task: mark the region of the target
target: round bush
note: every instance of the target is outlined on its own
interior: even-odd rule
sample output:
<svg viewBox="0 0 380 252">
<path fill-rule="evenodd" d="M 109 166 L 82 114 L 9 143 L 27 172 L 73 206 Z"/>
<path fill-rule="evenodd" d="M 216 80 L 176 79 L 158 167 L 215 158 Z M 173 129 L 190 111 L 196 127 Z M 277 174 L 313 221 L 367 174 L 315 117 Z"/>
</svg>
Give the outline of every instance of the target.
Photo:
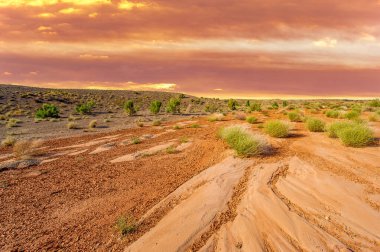
<svg viewBox="0 0 380 252">
<path fill-rule="evenodd" d="M 248 116 L 246 119 L 247 122 L 251 124 L 253 124 L 257 122 L 257 118 L 253 116 Z"/>
<path fill-rule="evenodd" d="M 343 122 L 334 122 L 328 125 L 327 125 L 326 129 L 328 136 L 332 138 L 336 138 L 338 137 L 337 132 L 345 128 L 347 128 L 355 126 L 355 124 L 351 122 L 345 121 L 341 121 Z"/>
<path fill-rule="evenodd" d="M 322 120 L 315 118 L 309 118 L 306 123 L 306 125 L 309 131 L 314 132 L 323 132 L 325 128 L 325 122 L 322 121 Z"/>
<path fill-rule="evenodd" d="M 343 116 L 346 118 L 351 120 L 358 119 L 360 115 L 361 114 L 357 111 L 353 110 L 348 112 Z"/>
<path fill-rule="evenodd" d="M 289 112 L 288 115 L 289 120 L 293 122 L 299 122 L 301 121 L 301 117 L 299 113 L 295 112 Z"/>
<path fill-rule="evenodd" d="M 330 118 L 338 118 L 340 114 L 338 111 L 334 110 L 330 110 L 326 111 L 326 116 Z"/>
<path fill-rule="evenodd" d="M 262 154 L 268 151 L 269 145 L 264 138 L 253 134 L 247 130 L 242 127 L 238 126 L 229 126 L 231 127 L 222 128 L 219 132 L 219 137 L 226 141 L 228 145 L 236 151 L 238 155 L 245 156 L 247 157 Z"/>
<path fill-rule="evenodd" d="M 373 142 L 374 138 L 374 134 L 373 133 L 368 127 L 361 125 L 355 125 L 357 126 L 344 128 L 338 131 L 338 136 L 344 145 L 354 147 L 363 147 L 368 145 Z"/>
<path fill-rule="evenodd" d="M 45 118 L 58 118 L 59 116 L 59 110 L 55 105 L 51 104 L 43 104 L 42 107 L 37 110 L 36 113 L 35 117 L 38 118 L 44 119 Z"/>
<path fill-rule="evenodd" d="M 283 138 L 288 137 L 290 129 L 288 124 L 282 121 L 276 120 L 271 120 L 273 121 L 268 121 L 268 122 L 264 124 L 264 129 L 266 133 L 273 137 L 279 138 Z"/>
</svg>

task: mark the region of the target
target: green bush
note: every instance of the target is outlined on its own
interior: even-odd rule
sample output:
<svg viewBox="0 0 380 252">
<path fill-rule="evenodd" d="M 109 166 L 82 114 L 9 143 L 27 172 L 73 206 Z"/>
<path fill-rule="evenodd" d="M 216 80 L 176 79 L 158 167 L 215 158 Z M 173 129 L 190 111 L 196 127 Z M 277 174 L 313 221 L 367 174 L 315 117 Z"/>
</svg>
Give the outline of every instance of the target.
<svg viewBox="0 0 380 252">
<path fill-rule="evenodd" d="M 354 110 L 348 112 L 343 116 L 346 118 L 350 120 L 354 120 L 359 118 L 360 114 L 358 111 Z"/>
<path fill-rule="evenodd" d="M 253 116 L 248 116 L 246 119 L 247 122 L 251 124 L 253 124 L 257 122 L 257 118 Z"/>
<path fill-rule="evenodd" d="M 339 111 L 335 110 L 327 110 L 329 111 L 325 111 L 327 112 L 325 113 L 327 117 L 332 118 L 338 118 L 340 114 Z"/>
<path fill-rule="evenodd" d="M 278 109 L 279 107 L 279 105 L 276 101 L 272 103 L 271 106 L 273 109 Z"/>
<path fill-rule="evenodd" d="M 261 106 L 261 104 L 256 102 L 250 105 L 250 109 L 251 111 L 255 111 L 259 112 L 262 111 Z"/>
<path fill-rule="evenodd" d="M 137 223 L 135 219 L 130 217 L 126 218 L 127 217 L 119 217 L 116 222 L 116 226 L 120 233 L 124 236 L 130 233 L 135 231 L 137 228 Z"/>
<path fill-rule="evenodd" d="M 160 111 L 162 105 L 161 101 L 156 101 L 158 100 L 154 101 L 153 101 L 150 106 L 150 109 L 151 113 L 156 114 L 158 114 Z"/>
<path fill-rule="evenodd" d="M 301 115 L 299 113 L 295 112 L 289 112 L 288 115 L 289 120 L 293 122 L 298 122 L 302 121 Z"/>
<path fill-rule="evenodd" d="M 237 101 L 233 99 L 229 99 L 228 104 L 229 109 L 232 110 L 236 110 L 236 108 L 238 105 Z"/>
<path fill-rule="evenodd" d="M 167 104 L 166 110 L 167 112 L 175 114 L 176 113 L 180 113 L 180 99 L 176 98 L 171 98 L 169 101 L 168 106 Z"/>
<path fill-rule="evenodd" d="M 289 125 L 285 122 L 278 120 L 273 120 L 266 122 L 264 125 L 264 131 L 268 134 L 273 137 L 279 138 L 283 138 L 288 137 L 290 129 Z"/>
<path fill-rule="evenodd" d="M 337 132 L 345 128 L 352 127 L 356 125 L 352 122 L 346 121 L 342 121 L 340 122 L 334 122 L 327 125 L 326 130 L 329 137 L 333 138 L 337 138 L 338 137 Z"/>
<path fill-rule="evenodd" d="M 75 109 L 77 113 L 84 114 L 91 114 L 94 106 L 95 106 L 95 102 L 91 101 L 88 102 L 83 104 L 81 104 L 77 105 Z"/>
<path fill-rule="evenodd" d="M 358 124 L 354 125 L 356 126 L 351 127 L 347 127 L 342 129 L 337 132 L 337 135 L 344 145 L 352 147 L 362 147 L 366 146 L 370 144 L 374 141 L 374 133 L 366 126 Z"/>
<path fill-rule="evenodd" d="M 40 119 L 49 118 L 58 118 L 59 116 L 59 112 L 58 108 L 54 105 L 50 104 L 43 104 L 42 107 L 37 110 L 35 116 L 37 118 L 42 118 Z"/>
<path fill-rule="evenodd" d="M 283 107 L 287 107 L 288 105 L 288 101 L 283 101 L 282 104 Z"/>
<path fill-rule="evenodd" d="M 225 140 L 230 147 L 235 150 L 238 155 L 247 157 L 262 154 L 268 150 L 269 146 L 267 142 L 262 138 L 249 132 L 249 131 L 240 126 L 230 126 L 225 128 L 221 128 L 218 134 L 221 139 Z"/>
<path fill-rule="evenodd" d="M 322 120 L 315 118 L 310 118 L 306 121 L 306 125 L 309 131 L 314 132 L 323 132 L 325 128 L 325 122 L 322 121 Z"/>
<path fill-rule="evenodd" d="M 374 107 L 380 107 L 380 99 L 375 99 L 369 102 L 369 106 Z"/>
<path fill-rule="evenodd" d="M 136 110 L 134 104 L 135 103 L 131 100 L 128 100 L 124 103 L 123 107 L 126 113 L 130 116 L 132 116 L 136 114 Z"/>
</svg>

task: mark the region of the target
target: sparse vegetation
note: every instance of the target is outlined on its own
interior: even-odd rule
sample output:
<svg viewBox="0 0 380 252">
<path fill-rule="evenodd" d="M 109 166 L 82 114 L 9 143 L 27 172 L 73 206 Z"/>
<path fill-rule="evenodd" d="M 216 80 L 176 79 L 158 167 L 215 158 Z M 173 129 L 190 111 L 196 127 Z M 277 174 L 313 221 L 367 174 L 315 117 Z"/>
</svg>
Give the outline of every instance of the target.
<svg viewBox="0 0 380 252">
<path fill-rule="evenodd" d="M 173 146 L 171 146 L 167 148 L 166 151 L 168 154 L 174 154 L 178 152 L 176 148 Z"/>
<path fill-rule="evenodd" d="M 235 116 L 236 119 L 241 120 L 246 120 L 246 115 L 243 113 L 236 113 Z"/>
<path fill-rule="evenodd" d="M 179 125 L 175 125 L 174 124 L 173 129 L 178 130 L 183 128 Z"/>
<path fill-rule="evenodd" d="M 22 122 L 18 119 L 12 118 L 8 119 L 8 120 L 6 124 L 6 128 L 12 128 L 18 126 L 18 123 Z"/>
<path fill-rule="evenodd" d="M 95 102 L 91 101 L 87 102 L 86 103 L 77 105 L 75 109 L 77 113 L 82 114 L 82 115 L 85 114 L 91 114 L 94 106 L 95 106 Z"/>
<path fill-rule="evenodd" d="M 250 109 L 251 111 L 255 111 L 259 112 L 262 111 L 261 106 L 261 104 L 257 102 L 254 103 L 250 105 Z"/>
<path fill-rule="evenodd" d="M 244 128 L 240 126 L 230 126 L 225 128 L 220 129 L 218 134 L 221 139 L 225 140 L 230 147 L 235 150 L 238 155 L 248 157 L 257 155 L 262 154 L 267 152 L 269 148 L 268 144 L 263 137 L 261 137 L 250 132 Z"/>
<path fill-rule="evenodd" d="M 136 110 L 134 104 L 135 103 L 131 100 L 129 100 L 125 102 L 123 106 L 125 112 L 130 116 L 132 116 L 136 114 Z"/>
<path fill-rule="evenodd" d="M 153 101 L 150 106 L 150 112 L 153 114 L 158 114 L 160 111 L 162 105 L 161 101 L 156 101 L 158 100 L 154 101 Z"/>
<path fill-rule="evenodd" d="M 229 99 L 228 102 L 228 108 L 233 111 L 236 110 L 237 106 L 238 106 L 238 102 L 237 101 L 233 99 Z"/>
<path fill-rule="evenodd" d="M 370 122 L 375 122 L 379 121 L 379 116 L 376 114 L 374 113 L 370 115 L 368 119 Z"/>
<path fill-rule="evenodd" d="M 193 128 L 200 128 L 200 125 L 195 123 L 196 124 L 192 124 L 188 127 Z"/>
<path fill-rule="evenodd" d="M 141 143 L 141 142 L 140 138 L 136 137 L 134 137 L 131 139 L 131 143 L 133 144 L 137 144 Z"/>
<path fill-rule="evenodd" d="M 370 144 L 374 141 L 374 133 L 366 126 L 360 124 L 356 124 L 355 126 L 349 127 L 344 128 L 338 131 L 337 134 L 339 138 L 342 142 L 344 145 L 352 147 L 362 147 L 366 146 Z"/>
<path fill-rule="evenodd" d="M 309 131 L 314 132 L 323 132 L 325 128 L 325 122 L 322 121 L 322 120 L 315 118 L 310 118 L 306 120 L 306 125 Z"/>
<path fill-rule="evenodd" d="M 380 99 L 373 99 L 375 100 L 371 100 L 368 105 L 371 107 L 380 107 Z"/>
<path fill-rule="evenodd" d="M 224 118 L 223 114 L 219 113 L 214 113 L 216 114 L 213 114 L 207 119 L 211 122 L 219 121 L 223 120 L 223 116 Z"/>
<path fill-rule="evenodd" d="M 43 104 L 42 107 L 37 110 L 35 116 L 37 118 L 45 119 L 46 118 L 58 118 L 59 116 L 59 111 L 57 107 L 55 105 L 51 104 Z"/>
<path fill-rule="evenodd" d="M 90 121 L 90 122 L 88 126 L 88 128 L 92 129 L 90 128 L 96 128 L 97 126 L 97 120 L 94 120 Z"/>
<path fill-rule="evenodd" d="M 296 112 L 293 111 L 288 113 L 288 117 L 291 122 L 301 122 L 302 120 L 302 118 L 300 114 Z"/>
<path fill-rule="evenodd" d="M 152 124 L 154 126 L 160 126 L 161 124 L 161 120 L 154 120 Z"/>
<path fill-rule="evenodd" d="M 143 127 L 144 125 L 145 124 L 141 121 L 137 121 L 136 124 L 138 127 Z"/>
<path fill-rule="evenodd" d="M 16 159 L 26 159 L 31 158 L 35 156 L 41 155 L 41 151 L 39 149 L 41 146 L 43 142 L 39 140 L 22 140 L 16 142 L 13 147 L 13 153 Z"/>
<path fill-rule="evenodd" d="M 257 122 L 257 118 L 253 116 L 248 116 L 246 119 L 247 122 L 251 124 L 253 124 Z"/>
<path fill-rule="evenodd" d="M 119 217 L 116 222 L 116 227 L 120 233 L 120 234 L 124 236 L 137 230 L 137 223 L 135 219 L 129 216 L 127 217 L 121 216 L 123 217 Z"/>
<path fill-rule="evenodd" d="M 359 118 L 360 114 L 359 112 L 355 110 L 352 110 L 348 112 L 343 116 L 346 118 L 350 120 L 354 120 Z"/>
<path fill-rule="evenodd" d="M 1 145 L 7 147 L 12 146 L 16 143 L 16 139 L 15 138 L 11 136 L 7 136 L 3 141 L 2 139 Z"/>
<path fill-rule="evenodd" d="M 180 106 L 181 100 L 178 98 L 171 98 L 169 101 L 168 105 L 167 103 L 166 111 L 169 113 L 176 114 L 176 113 L 180 113 Z"/>
<path fill-rule="evenodd" d="M 77 123 L 73 122 L 69 122 L 67 125 L 67 128 L 70 129 L 79 129 L 79 127 Z"/>
<path fill-rule="evenodd" d="M 329 137 L 333 138 L 337 138 L 338 137 L 337 132 L 345 128 L 352 127 L 355 125 L 353 122 L 345 121 L 342 121 L 338 122 L 334 122 L 327 125 L 326 130 Z"/>
<path fill-rule="evenodd" d="M 332 118 L 338 118 L 340 115 L 339 111 L 335 110 L 327 110 L 329 111 L 325 111 L 327 112 L 325 113 L 327 117 Z"/>
<path fill-rule="evenodd" d="M 273 137 L 280 138 L 284 138 L 289 136 L 290 127 L 289 126 L 287 123 L 279 120 L 273 120 L 266 122 L 264 125 L 264 131 L 268 134 Z"/>
</svg>

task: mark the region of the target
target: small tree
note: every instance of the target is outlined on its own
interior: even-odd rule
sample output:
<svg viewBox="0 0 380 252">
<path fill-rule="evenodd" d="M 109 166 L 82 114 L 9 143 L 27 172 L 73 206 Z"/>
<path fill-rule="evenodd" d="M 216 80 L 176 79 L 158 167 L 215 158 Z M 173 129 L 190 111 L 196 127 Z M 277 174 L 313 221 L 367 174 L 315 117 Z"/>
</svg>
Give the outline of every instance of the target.
<svg viewBox="0 0 380 252">
<path fill-rule="evenodd" d="M 249 109 L 250 105 L 250 101 L 248 99 L 246 102 L 246 107 L 248 107 Z"/>
<path fill-rule="evenodd" d="M 178 98 L 171 98 L 169 101 L 168 106 L 167 104 L 166 110 L 167 112 L 175 114 L 176 113 L 180 113 L 180 99 Z"/>
<path fill-rule="evenodd" d="M 134 106 L 134 104 L 132 100 L 127 100 L 124 104 L 124 106 L 123 106 L 126 113 L 130 116 L 134 115 L 135 113 L 136 115 L 136 110 Z"/>
<path fill-rule="evenodd" d="M 288 101 L 284 100 L 282 103 L 283 108 L 284 107 L 287 107 L 288 105 Z"/>
<path fill-rule="evenodd" d="M 43 118 L 41 119 L 48 118 L 58 118 L 59 116 L 59 110 L 55 105 L 51 104 L 43 104 L 42 107 L 37 110 L 36 113 L 35 117 L 38 118 Z"/>
<path fill-rule="evenodd" d="M 233 99 L 229 99 L 228 104 L 229 109 L 232 110 L 236 110 L 236 106 L 238 105 L 237 101 Z"/>
<path fill-rule="evenodd" d="M 160 111 L 162 105 L 161 101 L 156 101 L 158 100 L 154 101 L 153 101 L 150 106 L 150 109 L 151 113 L 156 114 L 158 114 Z"/>
</svg>

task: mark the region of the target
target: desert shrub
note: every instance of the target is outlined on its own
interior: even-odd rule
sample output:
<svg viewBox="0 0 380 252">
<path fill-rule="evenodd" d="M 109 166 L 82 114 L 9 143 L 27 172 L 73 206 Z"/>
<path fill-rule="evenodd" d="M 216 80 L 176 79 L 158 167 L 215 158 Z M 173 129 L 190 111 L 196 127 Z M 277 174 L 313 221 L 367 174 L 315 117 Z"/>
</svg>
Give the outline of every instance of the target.
<svg viewBox="0 0 380 252">
<path fill-rule="evenodd" d="M 77 105 L 75 109 L 77 113 L 82 114 L 82 115 L 85 114 L 91 114 L 94 106 L 95 106 L 95 102 L 91 101 L 87 102 L 86 103 Z"/>
<path fill-rule="evenodd" d="M 198 124 L 192 124 L 188 127 L 193 128 L 200 128 L 200 125 Z"/>
<path fill-rule="evenodd" d="M 0 114 L 0 120 L 6 120 L 7 118 L 7 116 L 6 115 Z"/>
<path fill-rule="evenodd" d="M 358 124 L 357 124 L 352 127 L 347 127 L 342 129 L 337 132 L 337 135 L 344 145 L 354 147 L 361 147 L 366 146 L 370 144 L 374 141 L 374 133 L 366 126 Z"/>
<path fill-rule="evenodd" d="M 341 121 L 339 122 L 335 122 L 331 123 L 326 126 L 326 130 L 329 137 L 333 138 L 337 138 L 338 137 L 337 132 L 345 128 L 352 127 L 355 125 L 353 122 L 345 121 Z"/>
<path fill-rule="evenodd" d="M 59 110 L 55 105 L 51 104 L 43 104 L 42 107 L 37 110 L 35 116 L 37 118 L 42 118 L 40 119 L 49 118 L 58 118 L 59 116 Z"/>
<path fill-rule="evenodd" d="M 233 99 L 229 99 L 228 102 L 228 108 L 231 110 L 236 110 L 236 108 L 238 105 L 237 101 Z"/>
<path fill-rule="evenodd" d="M 174 124 L 173 129 L 178 130 L 183 128 L 179 125 L 175 125 Z"/>
<path fill-rule="evenodd" d="M 150 105 L 150 110 L 152 114 L 158 114 L 160 111 L 162 105 L 161 101 L 155 100 L 157 101 L 153 101 Z"/>
<path fill-rule="evenodd" d="M 235 116 L 236 119 L 241 120 L 246 120 L 246 115 L 243 113 L 236 113 Z"/>
<path fill-rule="evenodd" d="M 257 122 L 257 118 L 253 116 L 248 116 L 246 119 L 247 122 L 251 124 L 253 124 Z"/>
<path fill-rule="evenodd" d="M 174 154 L 178 152 L 176 148 L 173 146 L 171 146 L 167 148 L 166 151 L 168 154 Z"/>
<path fill-rule="evenodd" d="M 2 139 L 1 145 L 4 146 L 8 146 L 6 147 L 12 146 L 16 143 L 16 139 L 15 138 L 11 136 L 7 136 L 3 141 Z"/>
<path fill-rule="evenodd" d="M 16 142 L 13 147 L 13 153 L 16 159 L 25 159 L 33 157 L 41 154 L 41 151 L 37 148 L 41 147 L 42 143 L 42 141 L 38 140 L 23 140 Z"/>
<path fill-rule="evenodd" d="M 214 113 L 216 114 L 213 114 L 207 119 L 211 122 L 219 121 L 223 120 L 223 116 L 224 118 L 223 114 L 219 113 Z"/>
<path fill-rule="evenodd" d="M 66 125 L 68 129 L 79 129 L 79 127 L 77 123 L 73 122 L 70 122 Z"/>
<path fill-rule="evenodd" d="M 279 104 L 275 101 L 271 104 L 271 108 L 274 109 L 278 109 L 279 108 Z"/>
<path fill-rule="evenodd" d="M 186 137 L 182 137 L 179 139 L 180 143 L 185 143 L 189 142 L 189 139 Z"/>
<path fill-rule="evenodd" d="M 137 121 L 136 124 L 138 127 L 143 127 L 144 125 L 144 123 L 140 121 Z"/>
<path fill-rule="evenodd" d="M 288 115 L 289 120 L 293 122 L 298 122 L 302 121 L 301 115 L 299 113 L 295 112 L 291 111 L 293 112 L 289 112 Z"/>
<path fill-rule="evenodd" d="M 154 126 L 160 126 L 161 124 L 161 120 L 154 120 L 152 124 Z"/>
<path fill-rule="evenodd" d="M 71 114 L 68 118 L 68 121 L 74 121 L 82 119 L 80 117 L 76 117 L 72 115 Z"/>
<path fill-rule="evenodd" d="M 325 128 L 325 122 L 322 121 L 322 120 L 315 118 L 310 118 L 306 121 L 306 125 L 309 131 L 314 132 L 323 132 Z"/>
<path fill-rule="evenodd" d="M 288 105 L 288 101 L 283 101 L 282 104 L 283 107 L 287 107 Z"/>
<path fill-rule="evenodd" d="M 256 102 L 250 105 L 250 109 L 251 111 L 255 111 L 259 112 L 262 111 L 261 106 L 261 104 Z"/>
<path fill-rule="evenodd" d="M 18 122 L 19 124 L 20 120 L 14 118 L 10 118 L 10 120 L 9 118 L 6 124 L 6 128 L 12 128 L 18 126 Z"/>
<path fill-rule="evenodd" d="M 368 105 L 371 107 L 380 107 L 380 99 L 373 99 L 375 100 L 371 100 Z"/>
<path fill-rule="evenodd" d="M 327 112 L 325 113 L 327 117 L 332 118 L 338 118 L 340 114 L 339 111 L 335 110 L 327 110 L 329 111 L 325 111 Z"/>
<path fill-rule="evenodd" d="M 250 101 L 248 100 L 247 99 L 246 104 L 245 106 L 249 108 L 250 106 Z"/>
<path fill-rule="evenodd" d="M 350 111 L 345 114 L 344 113 L 344 117 L 350 120 L 358 119 L 360 115 L 360 113 L 358 111 L 352 110 Z"/>
<path fill-rule="evenodd" d="M 133 144 L 137 144 L 141 143 L 141 142 L 140 138 L 136 137 L 134 137 L 131 139 L 131 143 Z"/>
<path fill-rule="evenodd" d="M 123 217 L 119 217 L 116 222 L 116 227 L 120 233 L 120 234 L 124 236 L 132 232 L 136 231 L 137 227 L 137 223 L 135 219 L 130 217 L 126 217 L 128 218 L 121 216 Z"/>
<path fill-rule="evenodd" d="M 171 98 L 168 103 L 166 109 L 167 112 L 170 113 L 174 114 L 176 113 L 180 113 L 180 104 L 181 100 L 177 98 Z"/>
<path fill-rule="evenodd" d="M 278 120 L 273 120 L 266 122 L 264 125 L 264 131 L 268 134 L 273 137 L 279 138 L 283 138 L 288 137 L 290 129 L 289 125 L 285 122 Z"/>
<path fill-rule="evenodd" d="M 132 100 L 128 100 L 124 103 L 123 107 L 126 113 L 130 116 L 131 116 L 136 114 L 136 108 L 135 110 L 134 102 Z"/>
<path fill-rule="evenodd" d="M 377 115 L 374 113 L 375 114 L 371 114 L 368 119 L 369 119 L 369 121 L 373 122 L 377 122 L 379 119 L 378 115 Z"/>
<path fill-rule="evenodd" d="M 235 150 L 238 155 L 247 157 L 256 155 L 263 154 L 269 149 L 269 146 L 265 139 L 248 131 L 248 130 L 240 126 L 230 126 L 225 128 L 221 128 L 218 134 L 221 139 L 225 140 L 230 147 Z"/>
<path fill-rule="evenodd" d="M 88 128 L 96 128 L 97 124 L 97 120 L 94 120 L 90 121 L 90 122 L 88 126 Z"/>
<path fill-rule="evenodd" d="M 219 105 L 218 105 L 214 103 L 209 103 L 205 105 L 205 112 L 215 113 L 216 112 L 219 110 Z"/>
</svg>

